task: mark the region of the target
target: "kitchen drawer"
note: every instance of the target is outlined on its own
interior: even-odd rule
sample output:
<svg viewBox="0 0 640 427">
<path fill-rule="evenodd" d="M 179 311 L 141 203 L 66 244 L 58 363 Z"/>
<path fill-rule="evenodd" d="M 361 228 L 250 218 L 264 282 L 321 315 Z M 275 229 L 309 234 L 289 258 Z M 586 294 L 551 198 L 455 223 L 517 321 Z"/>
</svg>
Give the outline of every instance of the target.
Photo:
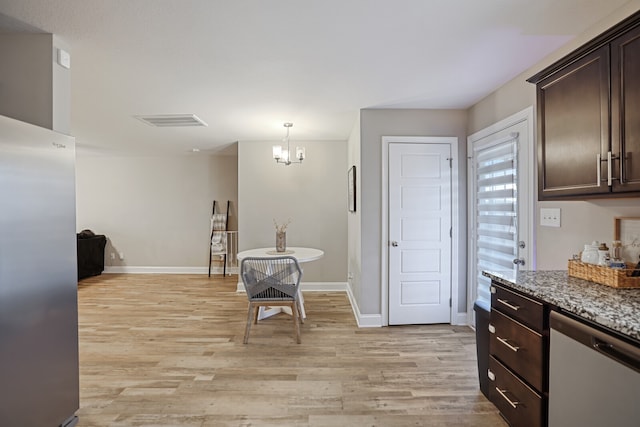
<svg viewBox="0 0 640 427">
<path fill-rule="evenodd" d="M 543 368 L 544 364 L 543 357 L 543 339 L 541 335 L 497 311 L 492 309 L 490 317 L 490 340 L 489 344 L 490 354 L 494 356 L 537 390 L 543 390 Z"/>
<path fill-rule="evenodd" d="M 516 293 L 508 289 L 492 284 L 491 287 L 491 307 L 515 319 L 525 325 L 538 332 L 543 331 L 544 326 L 544 308 L 543 304 Z"/>
<path fill-rule="evenodd" d="M 490 399 L 506 419 L 512 427 L 539 427 L 543 425 L 543 421 L 545 417 L 543 413 L 544 408 L 543 399 L 536 391 L 532 389 L 515 376 L 501 363 L 492 356 L 489 360 Z"/>
</svg>

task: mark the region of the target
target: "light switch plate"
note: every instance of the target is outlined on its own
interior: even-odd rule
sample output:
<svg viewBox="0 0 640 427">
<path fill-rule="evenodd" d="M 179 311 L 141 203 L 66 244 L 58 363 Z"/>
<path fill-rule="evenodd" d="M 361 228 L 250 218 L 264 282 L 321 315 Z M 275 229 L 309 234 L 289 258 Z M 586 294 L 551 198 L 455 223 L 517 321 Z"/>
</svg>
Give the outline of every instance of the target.
<svg viewBox="0 0 640 427">
<path fill-rule="evenodd" d="M 540 226 L 557 227 L 561 227 L 561 208 L 540 208 Z"/>
</svg>

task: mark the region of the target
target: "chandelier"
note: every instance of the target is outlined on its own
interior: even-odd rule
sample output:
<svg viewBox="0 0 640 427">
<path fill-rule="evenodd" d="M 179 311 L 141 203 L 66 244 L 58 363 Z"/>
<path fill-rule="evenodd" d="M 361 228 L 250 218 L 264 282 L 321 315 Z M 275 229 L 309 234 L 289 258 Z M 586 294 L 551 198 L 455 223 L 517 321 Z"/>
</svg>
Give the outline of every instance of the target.
<svg viewBox="0 0 640 427">
<path fill-rule="evenodd" d="M 305 147 L 296 147 L 295 152 L 295 156 L 292 161 L 290 148 L 289 131 L 293 124 L 288 122 L 283 125 L 287 129 L 286 134 L 284 141 L 286 142 L 286 152 L 284 147 L 279 145 L 277 146 L 273 146 L 273 157 L 277 163 L 281 163 L 285 165 L 289 165 L 293 163 L 302 163 L 305 157 Z"/>
</svg>

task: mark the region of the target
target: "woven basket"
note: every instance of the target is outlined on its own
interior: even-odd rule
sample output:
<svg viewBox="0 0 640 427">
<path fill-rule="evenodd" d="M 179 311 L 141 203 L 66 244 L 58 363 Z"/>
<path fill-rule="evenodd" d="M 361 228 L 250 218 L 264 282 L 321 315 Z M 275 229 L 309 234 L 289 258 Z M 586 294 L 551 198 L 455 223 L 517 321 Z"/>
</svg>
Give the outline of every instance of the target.
<svg viewBox="0 0 640 427">
<path fill-rule="evenodd" d="M 569 276 L 583 279 L 616 288 L 640 288 L 640 277 L 630 277 L 633 270 L 633 265 L 627 263 L 627 269 L 617 269 L 586 263 L 576 260 L 568 260 L 568 272 Z"/>
</svg>

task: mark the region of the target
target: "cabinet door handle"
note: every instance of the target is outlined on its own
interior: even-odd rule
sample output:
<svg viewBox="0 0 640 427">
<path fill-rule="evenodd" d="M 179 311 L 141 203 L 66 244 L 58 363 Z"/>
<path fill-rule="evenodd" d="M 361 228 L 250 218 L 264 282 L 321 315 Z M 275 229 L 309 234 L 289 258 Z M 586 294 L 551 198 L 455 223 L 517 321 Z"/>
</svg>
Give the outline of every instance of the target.
<svg viewBox="0 0 640 427">
<path fill-rule="evenodd" d="M 500 388 L 496 387 L 495 386 L 496 391 L 515 409 L 517 408 L 517 406 L 521 404 L 519 401 L 513 401 L 506 396 L 506 392 L 508 392 L 509 391 L 505 389 L 501 390 Z"/>
<path fill-rule="evenodd" d="M 506 300 L 498 298 L 497 301 L 502 304 L 515 311 L 518 311 L 520 308 L 520 306 L 514 305 L 510 303 Z"/>
<path fill-rule="evenodd" d="M 508 341 L 509 340 L 496 336 L 497 340 L 503 344 L 511 350 L 517 353 L 520 347 L 511 345 Z"/>
<path fill-rule="evenodd" d="M 612 152 L 608 150 L 607 155 L 607 184 L 608 186 L 612 186 Z"/>
<path fill-rule="evenodd" d="M 625 183 L 624 178 L 624 169 L 625 157 L 626 157 L 624 152 L 622 150 L 619 155 L 619 159 L 620 177 L 620 183 L 623 184 Z"/>
<path fill-rule="evenodd" d="M 597 155 L 597 186 L 600 187 L 601 183 L 601 161 L 602 163 L 601 155 L 599 152 Z"/>
</svg>

